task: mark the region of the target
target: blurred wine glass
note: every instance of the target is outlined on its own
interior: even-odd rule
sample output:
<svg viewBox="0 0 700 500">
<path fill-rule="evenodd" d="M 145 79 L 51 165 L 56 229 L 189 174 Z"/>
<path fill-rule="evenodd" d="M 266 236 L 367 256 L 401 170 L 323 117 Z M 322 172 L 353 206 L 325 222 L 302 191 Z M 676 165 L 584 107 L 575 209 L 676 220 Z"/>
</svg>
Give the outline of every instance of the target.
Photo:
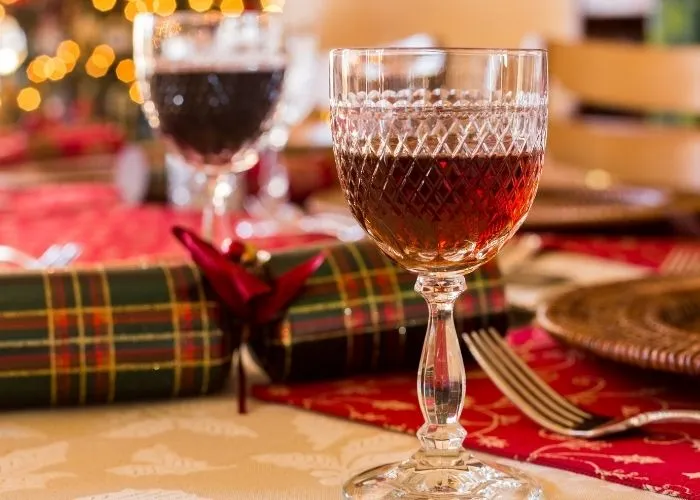
<svg viewBox="0 0 700 500">
<path fill-rule="evenodd" d="M 188 163 L 206 175 L 208 194 L 202 222 L 202 234 L 217 246 L 226 247 L 231 241 L 231 228 L 227 216 L 228 200 L 233 191 L 228 180 L 231 172 L 241 172 L 251 167 L 243 155 L 267 129 L 267 122 L 273 117 L 282 92 L 285 63 L 281 17 L 261 13 L 247 13 L 237 17 L 209 13 L 179 12 L 166 17 L 139 13 L 134 24 L 134 53 L 138 79 L 144 98 L 143 108 L 149 122 Z"/>
</svg>

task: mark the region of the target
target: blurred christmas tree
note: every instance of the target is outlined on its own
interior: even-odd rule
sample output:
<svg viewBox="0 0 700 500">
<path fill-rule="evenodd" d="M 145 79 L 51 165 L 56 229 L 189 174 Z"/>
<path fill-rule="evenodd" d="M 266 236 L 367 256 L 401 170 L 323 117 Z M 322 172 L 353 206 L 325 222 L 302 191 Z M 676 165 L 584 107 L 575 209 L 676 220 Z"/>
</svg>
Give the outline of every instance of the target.
<svg viewBox="0 0 700 500">
<path fill-rule="evenodd" d="M 131 42 L 131 23 L 138 12 L 152 12 L 165 16 L 179 10 L 189 9 L 201 12 L 217 10 L 233 15 L 249 10 L 281 11 L 285 0 L 0 0 L 0 123 L 7 124 L 40 120 L 72 121 L 107 120 L 121 124 L 134 138 L 150 133 L 141 120 L 140 105 L 141 99 L 135 79 Z"/>
</svg>

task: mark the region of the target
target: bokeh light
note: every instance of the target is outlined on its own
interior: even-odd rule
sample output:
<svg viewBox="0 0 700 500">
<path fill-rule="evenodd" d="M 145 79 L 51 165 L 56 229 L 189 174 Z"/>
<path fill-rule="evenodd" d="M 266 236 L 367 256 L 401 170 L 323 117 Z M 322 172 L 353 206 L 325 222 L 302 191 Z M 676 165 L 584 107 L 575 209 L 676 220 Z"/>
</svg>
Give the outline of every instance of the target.
<svg viewBox="0 0 700 500">
<path fill-rule="evenodd" d="M 111 66 L 115 60 L 115 53 L 111 46 L 104 44 L 96 46 L 93 51 L 92 58 L 96 58 L 98 60 L 107 67 Z"/>
<path fill-rule="evenodd" d="M 220 9 L 223 13 L 231 15 L 239 15 L 243 12 L 245 7 L 243 1 L 244 0 L 222 0 L 220 5 Z"/>
<path fill-rule="evenodd" d="M 79 44 L 73 40 L 65 40 L 59 44 L 57 49 L 56 54 L 68 67 L 74 67 L 76 63 L 80 57 L 81 51 Z"/>
<path fill-rule="evenodd" d="M 161 16 L 166 16 L 170 15 L 174 13 L 177 7 L 177 0 L 154 0 L 153 5 L 153 11 L 157 14 Z"/>
<path fill-rule="evenodd" d="M 100 78 L 105 76 L 107 72 L 109 67 L 102 64 L 97 64 L 94 57 L 90 57 L 85 65 L 85 70 L 88 75 L 94 78 Z"/>
<path fill-rule="evenodd" d="M 129 89 L 129 96 L 133 102 L 134 102 L 138 104 L 142 104 L 143 103 L 143 99 L 139 86 L 137 82 L 133 82 L 135 83 L 132 83 Z"/>
<path fill-rule="evenodd" d="M 92 0 L 94 8 L 102 12 L 106 12 L 112 10 L 116 4 L 116 0 Z"/>
<path fill-rule="evenodd" d="M 15 73 L 22 64 L 27 59 L 27 39 L 24 31 L 17 20 L 13 16 L 6 15 L 0 18 L 0 76 L 7 76 Z"/>
<path fill-rule="evenodd" d="M 39 108 L 41 104 L 41 95 L 38 90 L 32 87 L 28 87 L 23 89 L 18 93 L 17 98 L 17 103 L 20 109 L 24 111 L 33 111 Z"/>
<path fill-rule="evenodd" d="M 149 10 L 148 4 L 142 0 L 129 0 L 124 9 L 124 13 L 125 17 L 128 21 L 132 22 L 137 14 L 143 12 L 148 12 Z"/>
<path fill-rule="evenodd" d="M 284 0 L 261 0 L 261 5 L 264 12 L 274 12 L 278 13 L 283 12 L 283 9 L 285 2 Z"/>
<path fill-rule="evenodd" d="M 192 10 L 199 12 L 203 12 L 207 11 L 211 9 L 213 4 L 213 0 L 189 0 L 189 5 Z"/>
<path fill-rule="evenodd" d="M 135 79 L 135 65 L 132 59 L 125 59 L 120 61 L 116 68 L 116 72 L 117 78 L 121 81 L 125 83 L 132 83 Z"/>
<path fill-rule="evenodd" d="M 47 70 L 46 77 L 52 81 L 56 81 L 60 80 L 65 77 L 68 72 L 67 65 L 61 58 L 57 57 L 52 59 L 51 58 L 50 73 L 48 69 Z"/>
</svg>

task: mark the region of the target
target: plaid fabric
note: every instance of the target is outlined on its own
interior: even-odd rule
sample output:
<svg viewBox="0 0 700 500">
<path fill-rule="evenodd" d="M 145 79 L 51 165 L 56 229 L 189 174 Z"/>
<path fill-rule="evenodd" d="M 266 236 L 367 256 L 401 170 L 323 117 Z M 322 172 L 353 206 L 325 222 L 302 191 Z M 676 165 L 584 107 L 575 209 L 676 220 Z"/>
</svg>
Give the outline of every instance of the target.
<svg viewBox="0 0 700 500">
<path fill-rule="evenodd" d="M 289 381 L 333 378 L 363 373 L 414 370 L 418 365 L 428 318 L 428 310 L 423 298 L 413 290 L 416 276 L 397 266 L 369 241 L 353 244 L 339 244 L 326 249 L 326 261 L 309 281 L 301 296 L 297 298 L 283 317 L 272 327 L 258 327 L 251 333 L 249 345 L 258 362 L 274 381 Z M 503 287 L 496 262 L 486 265 L 479 271 L 467 277 L 468 289 L 456 303 L 456 321 L 459 332 L 486 326 L 494 326 L 501 331 L 507 330 L 508 314 Z M 314 254 L 317 250 L 275 254 L 267 267 L 270 279 Z M 469 356 L 468 351 L 463 346 L 463 356 Z"/>
<path fill-rule="evenodd" d="M 229 376 L 233 349 L 240 344 L 241 324 L 220 311 L 212 293 L 194 265 L 165 265 L 127 269 L 89 269 L 0 275 L 0 406 L 11 407 L 84 404 L 199 395 L 220 390 Z M 352 374 L 415 369 L 419 359 L 429 313 L 423 299 L 413 291 L 415 276 L 397 267 L 370 242 L 337 245 L 325 249 L 326 260 L 288 310 L 273 324 L 251 327 L 249 349 L 274 381 L 334 378 Z M 508 314 L 496 264 L 490 264 L 468 278 L 469 290 L 457 301 L 457 323 L 461 332 L 490 324 L 505 332 Z M 270 280 L 316 253 L 319 248 L 275 253 L 262 271 Z"/>
<path fill-rule="evenodd" d="M 231 354 L 231 337 L 224 334 L 215 321 L 217 306 L 205 290 L 198 271 L 191 265 L 113 270 L 105 269 L 0 275 L 0 404 L 4 406 L 63 405 L 125 401 L 143 398 L 175 397 L 209 393 L 221 388 L 229 373 Z"/>
</svg>

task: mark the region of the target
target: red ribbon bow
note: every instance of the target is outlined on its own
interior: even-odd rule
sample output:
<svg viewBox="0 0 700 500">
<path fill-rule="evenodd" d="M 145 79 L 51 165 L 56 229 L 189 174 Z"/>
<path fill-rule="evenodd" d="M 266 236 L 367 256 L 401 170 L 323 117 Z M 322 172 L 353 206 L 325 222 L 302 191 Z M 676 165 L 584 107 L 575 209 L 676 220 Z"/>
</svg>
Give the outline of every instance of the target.
<svg viewBox="0 0 700 500">
<path fill-rule="evenodd" d="M 189 251 L 193 260 L 207 280 L 223 305 L 236 317 L 245 323 L 240 345 L 233 348 L 238 348 L 238 396 L 240 413 L 246 413 L 246 379 L 241 356 L 241 345 L 246 342 L 251 326 L 265 324 L 275 321 L 292 301 L 302 290 L 308 278 L 314 274 L 325 260 L 324 254 L 320 253 L 300 264 L 276 278 L 264 281 L 240 264 L 247 248 L 240 242 L 233 242 L 225 255 L 210 244 L 197 236 L 193 231 L 177 226 L 173 229 L 173 234 Z"/>
</svg>

